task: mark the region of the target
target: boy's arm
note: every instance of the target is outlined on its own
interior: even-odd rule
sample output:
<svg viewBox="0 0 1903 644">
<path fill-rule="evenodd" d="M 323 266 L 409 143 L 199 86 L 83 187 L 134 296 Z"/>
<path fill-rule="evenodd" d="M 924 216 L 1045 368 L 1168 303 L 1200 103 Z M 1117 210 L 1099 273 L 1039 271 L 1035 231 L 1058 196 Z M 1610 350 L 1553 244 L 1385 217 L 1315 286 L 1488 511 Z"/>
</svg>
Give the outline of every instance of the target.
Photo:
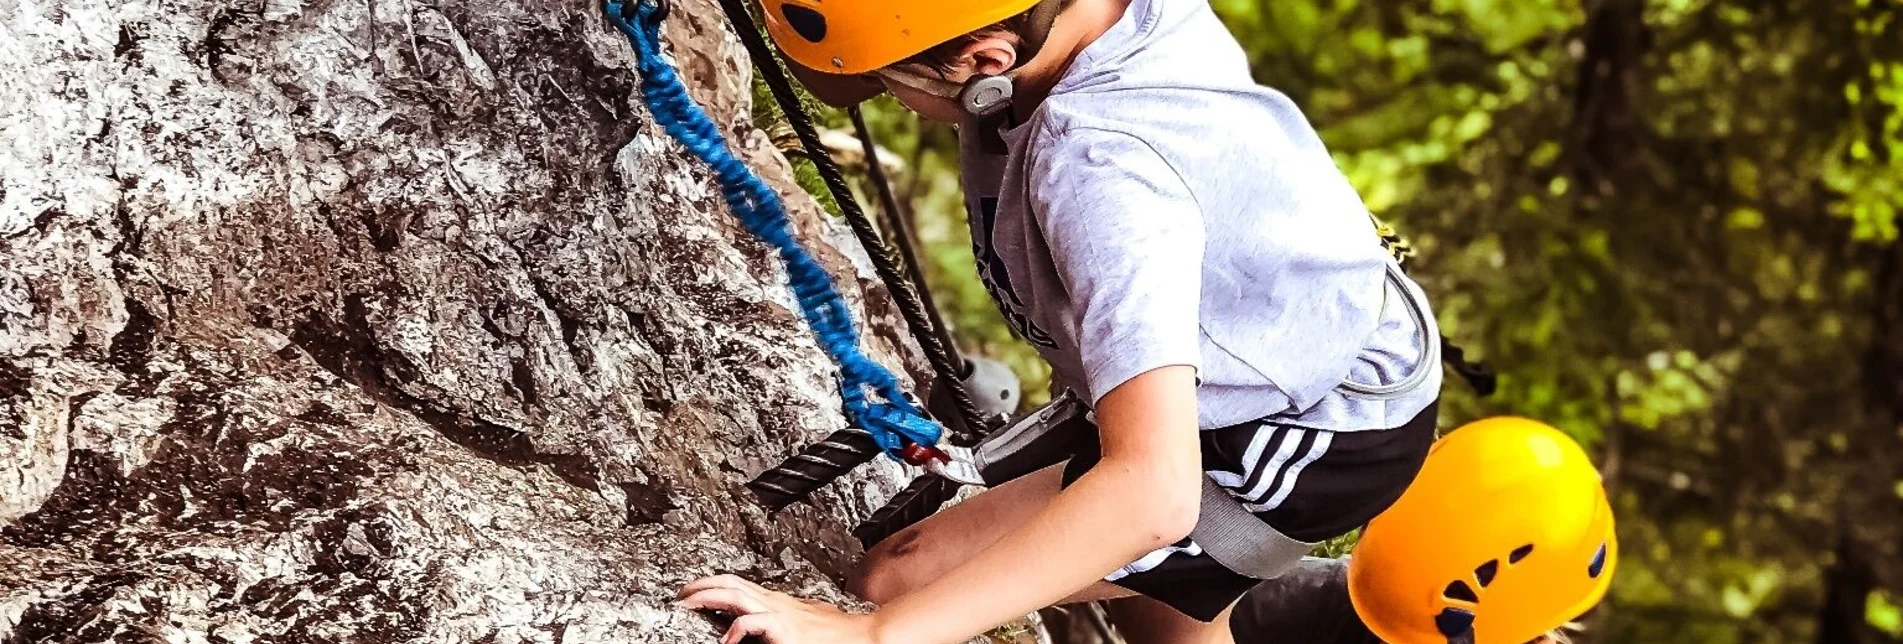
<svg viewBox="0 0 1903 644">
<path fill-rule="evenodd" d="M 890 603 L 872 615 L 848 615 L 829 605 L 799 600 L 726 574 L 699 580 L 683 589 L 685 608 L 723 610 L 738 616 L 721 642 L 739 644 L 745 636 L 759 635 L 772 644 L 948 644 L 963 641 L 988 629 L 1057 602 L 1100 581 L 1104 575 L 1148 552 L 1175 542 L 1192 530 L 1199 510 L 1201 475 L 1192 367 L 1174 366 L 1145 371 L 1100 400 L 1098 414 L 1103 454 L 1099 462 L 1026 523 L 943 576 Z"/>
<path fill-rule="evenodd" d="M 926 644 L 958 642 L 1091 587 L 1109 573 L 1148 552 L 1176 542 L 1193 530 L 1199 510 L 1202 476 L 1196 388 L 1200 330 L 1198 314 L 1204 238 L 1201 214 L 1188 187 L 1162 157 L 1134 136 L 1110 132 L 1079 130 L 1065 133 L 1067 156 L 1036 161 L 1033 200 L 1076 320 L 1080 350 L 1095 408 L 1103 456 L 1089 471 L 1058 494 L 1031 519 L 942 576 L 889 603 L 872 616 L 847 616 L 829 608 L 823 610 L 731 577 L 711 578 L 687 586 L 688 607 L 728 609 L 741 615 L 729 632 L 729 644 L 746 634 L 760 634 L 776 644 Z"/>
<path fill-rule="evenodd" d="M 1103 453 L 1100 461 L 1028 522 L 944 576 L 884 606 L 873 617 L 878 642 L 896 644 L 954 642 L 1062 600 L 1145 553 L 1176 542 L 1193 530 L 1199 510 L 1201 467 L 1192 367 L 1178 366 L 1159 368 L 1134 378 L 1102 398 L 1097 409 Z"/>
<path fill-rule="evenodd" d="M 1070 298 L 1088 390 L 1100 396 L 1095 403 L 1103 458 L 1027 523 L 938 580 L 892 602 L 873 617 L 882 641 L 900 643 L 952 641 L 1063 599 L 1145 553 L 1176 542 L 1193 530 L 1199 509 L 1203 476 L 1196 395 L 1202 259 L 1205 241 L 1200 212 L 1188 187 L 1169 164 L 1143 141 L 1121 133 L 1071 129 L 1033 162 L 1032 198 L 1056 268 Z"/>
</svg>

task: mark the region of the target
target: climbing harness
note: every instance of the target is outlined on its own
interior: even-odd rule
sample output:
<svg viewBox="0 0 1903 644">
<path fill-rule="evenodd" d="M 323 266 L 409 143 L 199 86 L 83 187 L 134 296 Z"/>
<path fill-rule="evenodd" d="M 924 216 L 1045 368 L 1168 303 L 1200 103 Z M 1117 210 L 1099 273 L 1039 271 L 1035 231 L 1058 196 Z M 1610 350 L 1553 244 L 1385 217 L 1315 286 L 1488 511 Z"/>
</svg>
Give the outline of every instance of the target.
<svg viewBox="0 0 1903 644">
<path fill-rule="evenodd" d="M 1071 391 L 1064 391 L 1050 405 L 997 432 L 973 449 L 969 462 L 983 486 L 995 486 L 1071 458 L 1079 444 L 1091 438 L 1096 429 L 1087 419 L 1088 409 Z M 1287 536 L 1244 507 L 1242 501 L 1209 478 L 1203 477 L 1198 521 L 1190 536 L 1212 560 L 1235 572 L 1258 579 L 1278 577 L 1315 545 Z M 1398 262 L 1387 262 L 1386 285 L 1403 294 L 1402 301 L 1416 324 L 1424 354 L 1413 372 L 1399 377 L 1393 384 L 1375 385 L 1345 380 L 1337 386 L 1343 392 L 1368 400 L 1393 400 L 1428 385 L 1441 368 L 1437 327 L 1415 298 L 1410 296 Z M 915 502 L 923 505 L 937 498 L 933 495 L 945 492 L 949 484 L 937 483 L 918 488 Z M 864 541 L 875 541 L 891 534 L 883 526 L 855 533 Z M 898 509 L 891 516 L 897 519 L 920 514 L 917 509 Z M 940 471 L 940 477 L 953 478 L 956 472 Z"/>
<path fill-rule="evenodd" d="M 1421 362 L 1422 366 L 1406 377 L 1394 383 L 1383 385 L 1344 380 L 1339 386 L 1344 390 L 1369 399 L 1389 399 L 1418 389 L 1434 375 L 1434 370 L 1440 368 L 1441 348 L 1444 337 L 1439 335 L 1437 322 L 1429 316 L 1415 298 L 1407 296 L 1408 288 L 1399 261 L 1386 264 L 1385 285 L 1402 294 L 1402 305 L 1423 336 L 1418 339 L 1425 350 Z"/>
</svg>

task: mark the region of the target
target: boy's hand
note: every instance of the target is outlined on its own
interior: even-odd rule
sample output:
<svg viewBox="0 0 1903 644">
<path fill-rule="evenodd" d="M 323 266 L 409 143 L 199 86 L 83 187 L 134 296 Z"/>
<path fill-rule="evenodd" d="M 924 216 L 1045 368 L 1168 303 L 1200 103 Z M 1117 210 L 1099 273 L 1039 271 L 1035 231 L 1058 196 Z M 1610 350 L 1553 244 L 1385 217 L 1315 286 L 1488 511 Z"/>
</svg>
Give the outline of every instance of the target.
<svg viewBox="0 0 1903 644">
<path fill-rule="evenodd" d="M 690 609 L 723 611 L 736 617 L 722 640 L 722 644 L 739 644 L 747 636 L 756 636 L 772 644 L 877 644 L 874 618 L 869 615 L 848 614 L 829 604 L 797 598 L 764 588 L 746 580 L 730 575 L 719 575 L 694 581 L 681 590 L 682 605 Z"/>
</svg>

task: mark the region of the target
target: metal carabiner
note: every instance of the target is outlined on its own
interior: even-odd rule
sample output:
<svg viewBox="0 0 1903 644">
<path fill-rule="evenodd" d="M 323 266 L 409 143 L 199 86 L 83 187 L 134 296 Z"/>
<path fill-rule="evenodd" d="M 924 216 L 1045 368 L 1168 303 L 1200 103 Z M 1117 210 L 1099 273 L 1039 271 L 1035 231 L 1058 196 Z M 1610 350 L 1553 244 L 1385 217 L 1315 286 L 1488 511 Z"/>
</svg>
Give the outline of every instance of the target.
<svg viewBox="0 0 1903 644">
<path fill-rule="evenodd" d="M 972 486 L 984 488 L 990 486 L 973 460 L 969 449 L 954 446 L 943 450 L 949 458 L 942 460 L 933 460 L 925 464 L 925 469 L 931 473 L 962 485 Z"/>
</svg>

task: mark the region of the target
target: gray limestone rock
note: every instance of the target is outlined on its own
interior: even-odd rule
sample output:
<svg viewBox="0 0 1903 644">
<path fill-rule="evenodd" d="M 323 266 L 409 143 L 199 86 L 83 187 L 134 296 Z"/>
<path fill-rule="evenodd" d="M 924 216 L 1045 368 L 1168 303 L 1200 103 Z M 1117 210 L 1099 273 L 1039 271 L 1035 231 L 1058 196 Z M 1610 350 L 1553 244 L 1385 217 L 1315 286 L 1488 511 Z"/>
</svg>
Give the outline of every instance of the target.
<svg viewBox="0 0 1903 644">
<path fill-rule="evenodd" d="M 712 572 L 742 572 L 780 588 L 842 600 L 834 585 L 859 553 L 846 530 L 903 482 L 899 467 L 881 463 L 776 518 L 758 510 L 740 483 L 804 442 L 843 426 L 832 369 L 793 309 L 777 259 L 730 220 L 706 171 L 651 125 L 635 90 L 631 51 L 592 3 L 533 0 L 0 0 L 0 642 L 714 642 L 705 619 L 668 606 L 681 583 Z M 789 166 L 749 124 L 745 56 L 710 0 L 678 0 L 667 34 L 683 76 L 756 168 L 790 198 L 800 236 L 817 250 L 865 318 L 872 355 L 911 373 L 922 365 L 877 286 L 821 211 L 792 184 Z"/>
</svg>

